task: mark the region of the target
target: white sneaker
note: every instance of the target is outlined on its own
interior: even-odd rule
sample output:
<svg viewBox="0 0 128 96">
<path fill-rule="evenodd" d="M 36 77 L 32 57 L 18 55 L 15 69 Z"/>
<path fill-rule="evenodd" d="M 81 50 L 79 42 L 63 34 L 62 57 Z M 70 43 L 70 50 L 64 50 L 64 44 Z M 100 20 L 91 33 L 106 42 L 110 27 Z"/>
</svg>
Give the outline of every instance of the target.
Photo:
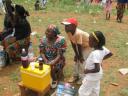
<svg viewBox="0 0 128 96">
<path fill-rule="evenodd" d="M 51 86 L 51 88 L 56 88 L 57 86 L 57 81 L 52 81 Z"/>
</svg>

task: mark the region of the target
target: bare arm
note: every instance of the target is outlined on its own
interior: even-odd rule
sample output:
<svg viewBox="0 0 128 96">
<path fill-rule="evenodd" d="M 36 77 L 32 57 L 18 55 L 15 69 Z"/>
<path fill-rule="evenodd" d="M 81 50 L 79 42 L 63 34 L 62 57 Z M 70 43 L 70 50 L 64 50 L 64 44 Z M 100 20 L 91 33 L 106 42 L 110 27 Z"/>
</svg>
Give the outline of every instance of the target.
<svg viewBox="0 0 128 96">
<path fill-rule="evenodd" d="M 46 55 L 42 53 L 41 55 L 44 60 L 45 63 L 48 63 L 48 59 L 44 56 Z"/>
<path fill-rule="evenodd" d="M 90 70 L 89 69 L 85 69 L 84 72 L 85 74 L 90 73 L 95 73 L 100 71 L 100 64 L 98 63 L 93 63 L 95 64 L 95 68 Z"/>
<path fill-rule="evenodd" d="M 79 57 L 79 54 L 76 48 L 77 46 L 77 45 L 71 42 L 73 50 L 74 50 L 75 54 L 74 61 L 77 61 Z"/>
<path fill-rule="evenodd" d="M 105 56 L 104 56 L 103 60 L 110 58 L 113 54 L 110 52 L 110 53 Z"/>
<path fill-rule="evenodd" d="M 51 65 L 56 65 L 59 60 L 60 60 L 61 56 L 59 54 L 55 59 L 49 62 Z"/>
<path fill-rule="evenodd" d="M 77 44 L 78 47 L 79 59 L 82 64 L 84 61 L 84 59 L 82 51 L 83 49 L 82 50 L 82 45 L 81 44 Z"/>
</svg>

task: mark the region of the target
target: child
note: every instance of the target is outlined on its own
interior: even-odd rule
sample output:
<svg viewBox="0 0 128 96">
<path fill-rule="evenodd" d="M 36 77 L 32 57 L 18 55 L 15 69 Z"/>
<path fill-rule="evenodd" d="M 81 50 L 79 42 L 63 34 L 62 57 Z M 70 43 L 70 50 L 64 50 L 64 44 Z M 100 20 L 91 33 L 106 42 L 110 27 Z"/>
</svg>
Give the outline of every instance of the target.
<svg viewBox="0 0 128 96">
<path fill-rule="evenodd" d="M 81 86 L 80 85 L 79 92 L 79 96 L 99 96 L 100 90 L 100 81 L 102 77 L 103 73 L 102 69 L 102 65 L 101 65 L 103 60 L 109 58 L 111 55 L 112 57 L 112 54 L 108 49 L 104 47 L 105 43 L 105 38 L 103 34 L 101 33 L 103 32 L 98 31 L 94 31 L 96 32 L 91 33 L 89 37 L 89 43 L 90 47 L 94 48 L 95 49 L 91 52 L 86 61 L 85 70 L 84 69 L 85 76 Z"/>
<path fill-rule="evenodd" d="M 35 10 L 39 10 L 39 2 L 40 4 L 39 0 L 36 0 L 35 4 L 34 7 L 35 5 Z"/>
<path fill-rule="evenodd" d="M 106 16 L 106 20 L 109 20 L 110 18 L 111 7 L 112 1 L 110 0 L 106 0 L 106 2 L 104 6 L 104 8 Z"/>
</svg>

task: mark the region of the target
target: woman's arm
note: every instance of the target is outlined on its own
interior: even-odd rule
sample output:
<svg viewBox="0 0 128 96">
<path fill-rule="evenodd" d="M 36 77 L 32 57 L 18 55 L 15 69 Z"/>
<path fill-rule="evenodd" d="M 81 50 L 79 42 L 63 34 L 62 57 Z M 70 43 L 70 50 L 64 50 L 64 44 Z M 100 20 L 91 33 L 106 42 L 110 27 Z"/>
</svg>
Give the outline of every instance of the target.
<svg viewBox="0 0 128 96">
<path fill-rule="evenodd" d="M 45 63 L 48 63 L 48 59 L 46 58 L 45 54 L 41 54 L 42 57 Z"/>
<path fill-rule="evenodd" d="M 61 56 L 59 55 L 57 55 L 57 57 L 48 63 L 52 65 L 56 65 L 58 61 L 59 61 Z"/>
</svg>

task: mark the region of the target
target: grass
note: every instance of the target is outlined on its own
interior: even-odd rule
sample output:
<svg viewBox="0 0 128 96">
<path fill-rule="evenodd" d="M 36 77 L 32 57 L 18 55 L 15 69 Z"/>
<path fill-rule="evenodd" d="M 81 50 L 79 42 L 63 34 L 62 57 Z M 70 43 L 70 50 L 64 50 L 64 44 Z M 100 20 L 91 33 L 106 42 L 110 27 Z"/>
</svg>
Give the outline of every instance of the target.
<svg viewBox="0 0 128 96">
<path fill-rule="evenodd" d="M 23 4 L 27 9 L 30 13 L 30 17 L 28 17 L 28 19 L 31 25 L 32 29 L 32 31 L 36 31 L 37 35 L 31 38 L 33 42 L 34 51 L 36 56 L 38 56 L 38 51 L 39 40 L 44 34 L 45 30 L 48 25 L 52 23 L 57 25 L 58 26 L 60 30 L 62 35 L 65 36 L 67 43 L 68 46 L 67 51 L 65 55 L 66 59 L 66 64 L 64 72 L 66 78 L 68 78 L 72 75 L 73 71 L 72 66 L 74 62 L 73 61 L 74 52 L 73 51 L 69 40 L 65 32 L 64 31 L 64 26 L 60 24 L 61 21 L 66 18 L 73 17 L 77 18 L 79 22 L 79 28 L 90 33 L 90 32 L 98 30 L 102 30 L 105 35 L 107 40 L 107 42 L 106 46 L 114 52 L 114 56 L 110 59 L 109 58 L 108 63 L 110 63 L 110 67 L 104 71 L 105 75 L 102 81 L 101 90 L 100 96 L 105 96 L 106 89 L 110 82 L 114 82 L 118 83 L 122 82 L 118 76 L 118 69 L 123 67 L 127 67 L 128 59 L 127 48 L 128 50 L 128 45 L 125 44 L 128 40 L 127 34 L 128 30 L 127 26 L 128 24 L 128 19 L 124 17 L 124 22 L 122 23 L 117 23 L 114 17 L 116 13 L 115 9 L 112 10 L 112 17 L 110 21 L 108 21 L 104 20 L 105 16 L 103 14 L 102 8 L 99 6 L 86 6 L 86 5 L 82 3 L 77 5 L 74 1 L 76 0 L 70 0 L 72 2 L 69 2 L 69 0 L 58 0 L 53 4 L 52 0 L 48 0 L 46 12 L 42 10 L 36 11 L 34 11 L 34 4 L 35 0 L 14 0 L 12 1 L 18 4 Z M 8 73 L 10 74 L 6 76 L 9 77 L 10 82 L 9 86 L 10 85 L 9 91 L 10 89 L 13 93 L 17 93 L 19 91 L 16 84 L 20 79 L 20 74 L 19 69 L 14 69 L 14 72 Z M 115 91 L 111 92 L 110 96 L 127 96 L 127 92 L 128 88 L 126 87 L 121 88 L 123 89 L 119 89 Z M 0 96 L 2 96 L 3 88 L 8 85 L 0 85 Z M 1 21 L 0 19 L 1 30 L 2 30 L 3 24 L 3 16 L 0 16 Z M 94 25 L 93 20 L 94 15 L 96 18 L 96 22 Z M 126 16 L 128 12 L 127 9 L 125 14 Z"/>
<path fill-rule="evenodd" d="M 0 96 L 2 96 L 4 89 L 4 87 L 1 83 L 0 85 Z"/>
<path fill-rule="evenodd" d="M 128 87 L 126 88 L 124 88 L 120 90 L 119 94 L 122 96 L 128 96 Z"/>
</svg>

